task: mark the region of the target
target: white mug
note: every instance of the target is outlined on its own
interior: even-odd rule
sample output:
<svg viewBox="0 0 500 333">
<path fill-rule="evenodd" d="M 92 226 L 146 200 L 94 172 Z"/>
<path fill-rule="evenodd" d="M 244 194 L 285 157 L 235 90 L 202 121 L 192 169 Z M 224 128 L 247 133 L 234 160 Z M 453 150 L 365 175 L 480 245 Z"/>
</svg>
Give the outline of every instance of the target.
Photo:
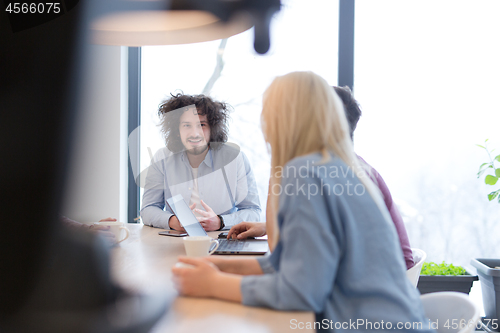
<svg viewBox="0 0 500 333">
<path fill-rule="evenodd" d="M 216 251 L 219 245 L 218 241 L 207 236 L 193 236 L 191 237 L 184 237 L 184 244 L 187 256 L 190 257 L 202 257 L 210 255 Z M 214 248 L 211 252 L 210 249 L 212 243 L 216 243 Z"/>
<path fill-rule="evenodd" d="M 95 225 L 106 226 L 110 226 L 108 231 L 114 234 L 115 238 L 115 240 L 114 244 L 117 244 L 125 240 L 129 237 L 129 230 L 125 227 L 125 223 L 117 222 L 97 222 L 93 224 Z M 122 230 L 126 231 L 125 232 L 125 237 L 121 240 Z"/>
</svg>

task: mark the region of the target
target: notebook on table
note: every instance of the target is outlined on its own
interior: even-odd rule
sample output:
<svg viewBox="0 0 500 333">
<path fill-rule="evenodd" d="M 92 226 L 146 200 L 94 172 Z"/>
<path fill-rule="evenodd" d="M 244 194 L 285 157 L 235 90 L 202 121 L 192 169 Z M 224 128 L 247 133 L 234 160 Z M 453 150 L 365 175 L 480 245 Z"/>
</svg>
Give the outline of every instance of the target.
<svg viewBox="0 0 500 333">
<path fill-rule="evenodd" d="M 184 228 L 189 236 L 208 236 L 206 232 L 180 194 L 173 197 L 167 200 L 167 204 L 171 210 L 176 216 L 180 223 Z M 229 254 L 233 255 L 238 254 L 250 254 L 254 255 L 267 253 L 269 249 L 267 241 L 268 240 L 258 239 L 236 240 L 218 239 L 219 245 L 218 249 L 213 254 Z"/>
</svg>

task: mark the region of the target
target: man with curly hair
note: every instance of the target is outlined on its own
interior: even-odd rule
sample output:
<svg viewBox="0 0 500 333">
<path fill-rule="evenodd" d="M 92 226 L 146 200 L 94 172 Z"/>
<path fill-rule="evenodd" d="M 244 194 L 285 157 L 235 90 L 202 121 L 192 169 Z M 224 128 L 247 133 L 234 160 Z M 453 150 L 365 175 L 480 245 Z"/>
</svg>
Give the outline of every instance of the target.
<svg viewBox="0 0 500 333">
<path fill-rule="evenodd" d="M 228 133 L 229 105 L 216 101 L 205 95 L 191 95 L 177 94 L 161 103 L 158 112 L 161 122 L 161 130 L 167 146 L 156 153 L 147 174 L 141 214 L 144 224 L 165 229 L 183 230 L 177 218 L 165 204 L 165 200 L 176 195 L 180 194 L 189 205 L 206 231 L 223 230 L 243 221 L 260 221 L 260 205 L 254 176 L 248 160 L 244 153 L 240 151 L 238 146 L 228 143 Z"/>
</svg>

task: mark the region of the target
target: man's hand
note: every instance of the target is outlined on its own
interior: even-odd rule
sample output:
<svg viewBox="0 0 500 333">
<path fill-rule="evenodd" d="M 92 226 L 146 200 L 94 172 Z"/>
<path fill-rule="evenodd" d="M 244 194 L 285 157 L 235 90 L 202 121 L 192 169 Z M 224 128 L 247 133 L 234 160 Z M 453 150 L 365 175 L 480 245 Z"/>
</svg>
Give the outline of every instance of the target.
<svg viewBox="0 0 500 333">
<path fill-rule="evenodd" d="M 206 211 L 203 211 L 199 209 L 194 209 L 195 212 L 202 216 L 198 218 L 198 219 L 200 223 L 206 231 L 214 231 L 220 229 L 221 225 L 221 223 L 220 219 L 208 205 L 202 200 L 201 199 L 201 203 L 205 210 Z"/>
<path fill-rule="evenodd" d="M 266 226 L 265 222 L 241 222 L 231 228 L 228 234 L 227 239 L 245 239 L 249 237 L 260 237 L 266 235 Z"/>
<path fill-rule="evenodd" d="M 172 215 L 169 220 L 168 224 L 170 228 L 174 230 L 181 231 L 185 232 L 185 230 L 180 223 L 178 219 L 175 215 Z M 189 207 L 192 211 L 195 207 L 195 204 L 193 204 Z"/>
<path fill-rule="evenodd" d="M 175 215 L 172 215 L 169 220 L 169 222 L 168 224 L 170 228 L 171 229 L 179 231 L 185 231 L 185 230 L 181 225 L 179 221 Z"/>
</svg>

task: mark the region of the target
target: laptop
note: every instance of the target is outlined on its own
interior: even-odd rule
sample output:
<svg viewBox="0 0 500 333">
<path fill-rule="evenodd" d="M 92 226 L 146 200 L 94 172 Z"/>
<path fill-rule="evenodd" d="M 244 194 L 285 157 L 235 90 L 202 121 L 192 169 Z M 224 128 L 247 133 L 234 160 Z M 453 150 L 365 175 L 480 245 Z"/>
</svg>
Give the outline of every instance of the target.
<svg viewBox="0 0 500 333">
<path fill-rule="evenodd" d="M 218 249 L 213 254 L 227 255 L 244 254 L 254 255 L 267 253 L 269 249 L 267 240 L 261 239 L 231 240 L 225 239 L 218 239 L 219 245 Z M 173 197 L 167 200 L 167 204 L 171 210 L 176 216 L 180 223 L 184 228 L 189 236 L 208 236 L 206 232 L 180 194 Z"/>
</svg>

